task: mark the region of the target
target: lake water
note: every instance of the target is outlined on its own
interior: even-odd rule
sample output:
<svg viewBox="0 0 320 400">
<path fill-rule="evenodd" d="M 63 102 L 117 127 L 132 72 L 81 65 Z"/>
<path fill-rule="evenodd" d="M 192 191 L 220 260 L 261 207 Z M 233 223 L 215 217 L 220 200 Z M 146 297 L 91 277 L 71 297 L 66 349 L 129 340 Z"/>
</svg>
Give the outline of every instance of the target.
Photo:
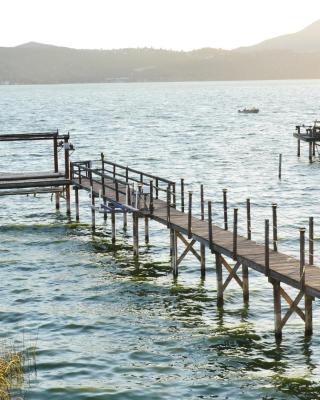
<svg viewBox="0 0 320 400">
<path fill-rule="evenodd" d="M 103 218 L 98 218 L 98 235 L 92 236 L 90 225 L 90 201 L 86 193 L 81 193 L 81 225 L 74 224 L 74 208 L 71 222 L 66 218 L 64 201 L 60 212 L 56 212 L 49 195 L 0 198 L 1 338 L 37 345 L 37 376 L 32 375 L 27 398 L 44 400 L 135 399 L 316 399 L 320 397 L 320 322 L 318 301 L 314 307 L 314 336 L 304 340 L 304 323 L 293 316 L 285 328 L 282 343 L 274 341 L 272 288 L 264 276 L 250 270 L 250 305 L 244 308 L 240 288 L 233 283 L 227 288 L 223 310 L 216 307 L 216 287 L 213 257 L 207 253 L 207 277 L 201 281 L 197 259 L 186 257 L 175 282 L 170 271 L 168 231 L 156 223 L 151 223 L 149 247 L 141 241 L 140 261 L 133 259 L 131 221 L 127 233 L 122 231 L 122 220 L 118 218 L 117 245 L 111 246 L 110 221 L 104 226 Z M 97 158 L 102 150 L 108 159 L 176 180 L 184 178 L 197 206 L 200 183 L 205 183 L 206 198 L 213 201 L 215 223 L 222 225 L 222 189 L 227 187 L 230 207 L 239 207 L 240 232 L 245 232 L 245 200 L 251 197 L 253 239 L 263 241 L 264 218 L 271 218 L 271 202 L 279 203 L 279 250 L 298 256 L 299 227 L 307 225 L 309 216 L 314 216 L 316 238 L 320 231 L 319 189 L 320 163 L 308 164 L 308 146 L 302 142 L 301 159 L 296 158 L 296 140 L 291 136 L 297 123 L 311 123 L 320 116 L 320 81 L 279 81 L 275 82 L 228 82 L 109 84 L 37 86 L 0 86 L 0 133 L 59 130 L 63 133 L 69 131 L 76 150 L 72 156 L 73 160 Z M 48 150 L 47 144 L 19 142 L 11 145 L 0 144 L 0 171 L 43 170 L 51 168 L 45 156 Z M 262 111 L 256 115 L 240 115 L 236 110 L 246 106 L 258 106 Z M 278 181 L 278 154 L 283 153 L 283 179 Z M 316 240 L 315 259 L 320 262 L 320 248 Z"/>
</svg>

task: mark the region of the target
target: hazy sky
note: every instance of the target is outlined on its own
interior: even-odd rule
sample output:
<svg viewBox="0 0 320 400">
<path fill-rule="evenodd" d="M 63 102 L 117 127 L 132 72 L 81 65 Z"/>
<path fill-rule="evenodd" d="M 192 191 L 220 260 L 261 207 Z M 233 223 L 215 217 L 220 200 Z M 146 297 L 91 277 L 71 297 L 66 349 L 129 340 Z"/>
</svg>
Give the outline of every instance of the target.
<svg viewBox="0 0 320 400">
<path fill-rule="evenodd" d="M 78 48 L 96 48 L 149 47 L 179 49 L 186 50 L 203 47 L 232 48 L 252 44 L 274 36 L 297 31 L 320 18 L 320 0 L 119 0 L 0 0 L 1 21 L 0 26 L 0 46 L 12 46 L 31 41 L 36 41 Z"/>
</svg>

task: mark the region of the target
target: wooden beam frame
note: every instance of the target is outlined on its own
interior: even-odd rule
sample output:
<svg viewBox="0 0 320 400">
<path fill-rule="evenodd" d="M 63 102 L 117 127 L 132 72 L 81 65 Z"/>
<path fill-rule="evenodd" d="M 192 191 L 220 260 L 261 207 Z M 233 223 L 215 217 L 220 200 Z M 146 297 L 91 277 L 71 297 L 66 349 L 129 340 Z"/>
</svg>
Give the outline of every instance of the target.
<svg viewBox="0 0 320 400">
<path fill-rule="evenodd" d="M 202 269 L 205 262 L 204 256 L 205 257 L 204 253 L 200 251 L 200 255 L 194 246 L 197 242 L 194 238 L 189 241 L 179 232 L 171 228 L 170 233 L 170 249 L 171 263 L 172 269 L 174 276 L 178 276 L 178 268 L 181 263 L 184 259 L 188 253 L 192 253 L 197 259 L 200 262 Z M 185 245 L 185 249 L 183 251 L 179 256 L 178 251 L 178 238 Z"/>
<path fill-rule="evenodd" d="M 201 261 L 201 257 L 197 251 L 193 247 L 196 242 L 195 238 L 194 240 L 193 238 L 189 243 L 187 239 L 184 238 L 184 237 L 181 233 L 176 231 L 177 238 L 179 238 L 180 239 L 182 243 L 184 243 L 186 247 L 182 254 L 181 254 L 179 258 L 177 254 L 177 266 L 178 266 L 189 252 L 190 252 L 197 258 L 200 263 Z"/>
<path fill-rule="evenodd" d="M 216 253 L 216 263 L 217 285 L 217 303 L 220 307 L 223 303 L 223 294 L 232 280 L 235 280 L 243 292 L 243 299 L 245 304 L 248 304 L 249 298 L 249 287 L 248 272 L 248 268 L 239 261 L 237 261 L 232 267 L 221 254 Z M 228 275 L 224 281 L 223 277 L 223 267 L 228 273 Z M 238 274 L 238 270 L 242 265 L 242 280 Z"/>
<path fill-rule="evenodd" d="M 314 298 L 305 294 L 304 289 L 300 290 L 294 299 L 285 291 L 280 282 L 272 279 L 269 280 L 273 284 L 274 294 L 275 325 L 275 333 L 276 337 L 281 338 L 282 336 L 282 331 L 289 319 L 294 313 L 298 315 L 302 320 L 305 324 L 305 335 L 307 336 L 312 334 L 312 302 Z M 283 317 L 281 311 L 281 299 L 284 299 L 289 306 Z M 299 305 L 304 297 L 304 311 Z"/>
</svg>

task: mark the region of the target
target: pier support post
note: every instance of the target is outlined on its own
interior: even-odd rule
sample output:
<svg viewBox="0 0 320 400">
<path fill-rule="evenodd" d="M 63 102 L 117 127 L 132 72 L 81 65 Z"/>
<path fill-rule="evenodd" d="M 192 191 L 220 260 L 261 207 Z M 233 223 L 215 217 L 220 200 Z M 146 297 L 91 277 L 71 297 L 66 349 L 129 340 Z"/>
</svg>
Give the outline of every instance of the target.
<svg viewBox="0 0 320 400">
<path fill-rule="evenodd" d="M 203 184 L 201 184 L 200 187 L 200 202 L 201 216 L 201 220 L 204 221 L 205 213 L 204 191 L 204 189 Z M 205 275 L 205 245 L 201 243 L 200 246 L 201 267 L 201 277 L 203 278 Z"/>
<path fill-rule="evenodd" d="M 173 229 L 172 228 L 170 233 L 172 245 L 171 250 L 171 266 L 174 278 L 175 276 L 175 279 L 178 275 L 178 251 L 177 238 L 177 234 L 175 230 Z"/>
<path fill-rule="evenodd" d="M 312 155 L 315 156 L 315 142 L 312 142 Z"/>
<path fill-rule="evenodd" d="M 149 242 L 149 218 L 147 217 L 144 218 L 145 226 L 145 243 L 148 244 Z"/>
<path fill-rule="evenodd" d="M 134 211 L 133 216 L 133 240 L 134 254 L 135 256 L 139 256 L 139 221 L 138 216 Z"/>
<path fill-rule="evenodd" d="M 217 287 L 217 305 L 218 307 L 222 307 L 224 302 L 223 295 L 223 275 L 222 268 L 221 255 L 218 253 L 215 254 L 216 263 L 216 267 Z"/>
<path fill-rule="evenodd" d="M 236 260 L 237 258 L 237 239 L 238 221 L 238 210 L 236 207 L 234 210 L 233 228 L 233 259 Z"/>
<path fill-rule="evenodd" d="M 75 197 L 75 201 L 76 215 L 76 222 L 79 222 L 80 218 L 80 211 L 79 194 L 79 188 L 77 187 L 74 188 Z"/>
<path fill-rule="evenodd" d="M 201 259 L 200 264 L 201 262 L 201 277 L 204 278 L 206 273 L 205 258 L 205 246 L 206 245 L 200 244 L 200 255 Z"/>
<path fill-rule="evenodd" d="M 309 142 L 309 161 L 311 164 L 312 160 L 312 142 Z"/>
<path fill-rule="evenodd" d="M 309 264 L 312 265 L 313 265 L 314 261 L 314 222 L 313 217 L 309 217 Z"/>
<path fill-rule="evenodd" d="M 297 142 L 297 156 L 300 157 L 300 139 L 298 139 Z"/>
<path fill-rule="evenodd" d="M 189 191 L 188 194 L 189 201 L 188 202 L 188 238 L 191 239 L 192 237 L 192 191 Z"/>
<path fill-rule="evenodd" d="M 243 301 L 245 305 L 248 305 L 249 301 L 249 275 L 248 268 L 246 265 L 242 265 L 242 281 L 243 287 Z"/>
<path fill-rule="evenodd" d="M 278 251 L 278 236 L 277 219 L 277 204 L 273 202 L 272 207 L 273 227 L 273 249 L 274 251 Z"/>
<path fill-rule="evenodd" d="M 251 240 L 251 205 L 250 200 L 248 197 L 246 201 L 247 219 L 247 239 L 250 240 Z"/>
<path fill-rule="evenodd" d="M 282 338 L 282 328 L 281 307 L 281 293 L 280 282 L 278 281 L 272 280 L 271 282 L 273 286 L 274 307 L 274 314 L 275 332 L 275 336 L 278 340 Z"/>
<path fill-rule="evenodd" d="M 278 177 L 280 181 L 282 177 L 282 154 L 279 154 L 279 158 L 278 173 Z"/>
<path fill-rule="evenodd" d="M 265 221 L 265 275 L 269 277 L 270 273 L 270 265 L 269 267 L 270 262 L 270 258 L 269 239 L 269 221 L 267 218 Z"/>
<path fill-rule="evenodd" d="M 170 230 L 170 258 L 172 257 L 173 253 L 173 239 L 174 231 L 171 227 Z"/>
<path fill-rule="evenodd" d="M 105 183 L 105 168 L 104 153 L 101 153 L 101 162 L 102 172 L 101 170 L 102 175 L 101 179 L 102 193 L 103 203 L 105 207 L 107 202 L 106 203 L 105 190 L 106 190 Z M 104 216 L 104 221 L 107 221 L 107 214 L 106 209 L 104 209 L 103 218 Z"/>
<path fill-rule="evenodd" d="M 55 207 L 57 211 L 60 209 L 60 192 L 56 192 L 58 193 L 55 193 Z"/>
<path fill-rule="evenodd" d="M 209 248 L 211 252 L 212 254 L 213 252 L 213 237 L 212 220 L 212 202 L 210 201 L 208 201 L 208 234 L 209 244 Z"/>
<path fill-rule="evenodd" d="M 58 139 L 57 137 L 59 133 L 58 130 L 55 135 L 53 141 L 54 159 L 54 172 L 57 173 L 59 172 L 59 167 L 58 148 Z M 60 208 L 60 193 L 58 192 L 56 193 L 55 194 L 55 204 L 56 210 L 59 210 Z"/>
<path fill-rule="evenodd" d="M 95 216 L 96 212 L 95 207 L 95 196 L 92 189 L 91 190 L 91 209 L 92 225 L 92 229 L 94 233 L 96 225 L 95 222 Z"/>
<path fill-rule="evenodd" d="M 116 241 L 116 214 L 114 208 L 111 213 L 112 227 L 112 243 L 114 244 Z"/>
<path fill-rule="evenodd" d="M 183 212 L 183 214 L 185 209 L 184 198 L 184 180 L 182 177 L 180 183 L 181 197 L 180 195 L 181 199 L 181 212 Z"/>
<path fill-rule="evenodd" d="M 311 336 L 313 332 L 313 324 L 312 309 L 312 305 L 313 297 L 308 295 L 305 295 L 305 336 Z"/>
<path fill-rule="evenodd" d="M 223 202 L 224 218 L 224 229 L 227 230 L 228 230 L 228 224 L 227 207 L 227 189 L 223 189 Z"/>
<path fill-rule="evenodd" d="M 65 173 L 66 179 L 70 181 L 70 168 L 69 149 L 69 135 L 67 136 L 65 136 L 64 141 L 65 161 Z M 67 211 L 66 209 L 67 215 L 69 215 L 71 214 L 71 210 L 70 191 L 70 183 L 67 183 L 66 186 L 66 205 Z"/>
<path fill-rule="evenodd" d="M 127 230 L 127 212 L 123 212 L 123 231 L 126 232 Z"/>
</svg>

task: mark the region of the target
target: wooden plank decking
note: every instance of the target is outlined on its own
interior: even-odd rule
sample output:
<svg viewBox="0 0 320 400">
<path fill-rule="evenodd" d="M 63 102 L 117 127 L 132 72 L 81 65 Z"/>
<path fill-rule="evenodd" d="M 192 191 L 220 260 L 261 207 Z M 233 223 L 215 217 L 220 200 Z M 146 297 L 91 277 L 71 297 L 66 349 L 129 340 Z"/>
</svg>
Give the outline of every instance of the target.
<svg viewBox="0 0 320 400">
<path fill-rule="evenodd" d="M 41 172 L 37 173 L 0 173 L 0 190 L 27 188 L 50 187 L 54 187 L 63 186 L 71 182 L 62 174 L 64 173 Z"/>
<path fill-rule="evenodd" d="M 300 262 L 295 258 L 282 253 L 270 250 L 270 277 L 298 289 L 301 289 L 300 274 Z M 237 253 L 236 260 L 246 266 L 264 274 L 266 273 L 265 260 L 265 246 L 238 235 L 237 238 Z M 233 256 L 233 232 L 224 230 L 213 224 L 213 238 L 212 251 L 231 257 Z M 314 266 L 306 265 L 305 286 L 304 290 L 307 295 L 315 297 L 320 297 L 320 269 Z M 210 247 L 208 230 L 208 223 L 192 216 L 192 238 L 209 248 Z M 174 208 L 170 208 L 170 227 L 183 234 L 188 234 L 188 214 L 180 211 Z M 154 209 L 152 214 L 141 211 L 141 216 L 147 216 L 163 225 L 167 226 L 167 203 L 159 199 L 154 199 Z M 107 201 L 116 202 L 116 193 L 115 186 L 112 179 L 105 179 L 105 194 Z M 73 185 L 91 192 L 91 183 L 89 178 L 81 178 L 81 185 L 78 179 L 73 179 Z M 118 202 L 125 206 L 126 198 L 124 185 L 119 184 L 118 189 Z M 92 181 L 92 188 L 93 192 L 97 197 L 102 191 L 102 184 L 97 181 Z"/>
</svg>

